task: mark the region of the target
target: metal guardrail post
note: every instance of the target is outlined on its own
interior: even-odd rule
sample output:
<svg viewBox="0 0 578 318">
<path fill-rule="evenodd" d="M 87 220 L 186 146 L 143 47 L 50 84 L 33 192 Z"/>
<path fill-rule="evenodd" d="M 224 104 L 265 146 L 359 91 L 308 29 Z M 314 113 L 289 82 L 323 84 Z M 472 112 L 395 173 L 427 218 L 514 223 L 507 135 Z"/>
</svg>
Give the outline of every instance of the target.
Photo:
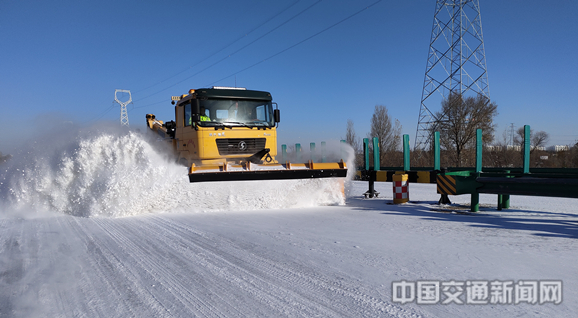
<svg viewBox="0 0 578 318">
<path fill-rule="evenodd" d="M 434 132 L 434 170 L 440 170 L 440 135 L 439 131 L 435 131 L 437 132 Z"/>
<path fill-rule="evenodd" d="M 373 137 L 373 145 L 374 169 L 372 170 L 377 171 L 381 170 L 380 169 L 380 153 L 379 142 L 378 137 Z"/>
<path fill-rule="evenodd" d="M 482 130 L 477 128 L 476 133 L 476 165 L 475 172 L 478 178 L 482 170 L 482 151 L 483 147 L 482 140 Z M 471 195 L 471 212 L 479 212 L 479 193 L 475 189 Z"/>
<path fill-rule="evenodd" d="M 409 135 L 405 134 L 404 136 L 403 134 L 403 155 L 404 159 L 403 163 L 404 167 L 404 171 L 406 172 L 410 170 L 410 156 L 409 139 Z"/>
<path fill-rule="evenodd" d="M 471 194 L 471 212 L 478 212 L 479 210 L 479 193 L 477 192 L 475 192 Z"/>
<path fill-rule="evenodd" d="M 301 147 L 300 143 L 296 143 L 295 145 L 296 159 L 297 162 L 301 162 Z"/>
<path fill-rule="evenodd" d="M 531 172 L 529 171 L 530 165 L 530 146 L 531 148 L 530 137 L 531 131 L 529 125 L 525 125 L 524 128 L 524 143 L 523 164 L 523 170 L 524 174 L 528 174 Z"/>
<path fill-rule="evenodd" d="M 498 198 L 497 207 L 498 210 L 507 209 L 510 207 L 510 195 L 508 194 L 498 194 Z M 509 174 L 510 172 L 510 170 L 505 170 L 504 172 L 505 174 Z M 506 176 L 507 178 L 511 176 Z"/>
<path fill-rule="evenodd" d="M 366 171 L 369 171 L 369 140 L 368 138 L 364 138 L 363 140 L 364 152 L 364 162 L 365 166 L 364 167 Z"/>
<path fill-rule="evenodd" d="M 482 137 L 482 129 L 477 129 L 476 132 L 476 173 L 480 173 L 482 170 L 482 152 L 483 148 Z"/>
<path fill-rule="evenodd" d="M 508 209 L 510 205 L 510 195 L 500 194 L 498 194 L 497 210 L 501 211 L 503 209 Z"/>
<path fill-rule="evenodd" d="M 310 143 L 310 160 L 313 162 L 315 162 L 316 157 L 315 154 L 315 143 Z"/>
<path fill-rule="evenodd" d="M 374 165 L 372 171 L 369 171 L 369 139 L 364 137 L 363 141 L 364 145 L 364 149 L 365 169 L 369 179 L 369 190 L 363 195 L 367 198 L 368 197 L 370 198 L 377 197 L 379 193 L 375 191 L 374 185 L 376 178 L 376 173 L 379 169 L 379 149 L 378 138 L 374 136 L 373 140 L 374 160 Z"/>
<path fill-rule="evenodd" d="M 448 194 L 441 194 L 438 204 L 451 204 L 451 202 L 448 196 Z M 440 170 L 440 174 L 438 175 L 444 176 L 447 171 L 447 168 L 441 168 Z M 436 177 L 436 183 L 438 183 L 438 190 L 439 188 L 439 182 L 442 180 L 441 177 Z"/>
</svg>

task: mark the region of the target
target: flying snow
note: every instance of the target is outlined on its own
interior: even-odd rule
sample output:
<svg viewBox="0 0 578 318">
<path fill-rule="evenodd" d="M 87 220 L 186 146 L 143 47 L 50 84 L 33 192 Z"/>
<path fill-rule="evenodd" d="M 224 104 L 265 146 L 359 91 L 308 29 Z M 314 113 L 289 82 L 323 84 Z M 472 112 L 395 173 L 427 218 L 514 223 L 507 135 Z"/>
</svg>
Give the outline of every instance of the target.
<svg viewBox="0 0 578 318">
<path fill-rule="evenodd" d="M 345 200 L 340 179 L 324 179 L 189 183 L 186 167 L 176 164 L 164 142 L 156 140 L 152 134 L 102 125 L 86 129 L 73 128 L 48 134 L 31 142 L 12 158 L 10 162 L 0 167 L 0 185 L 1 213 L 12 213 L 19 211 L 49 211 L 85 217 L 118 217 L 161 212 L 195 212 L 252 210 L 344 204 Z M 351 148 L 341 145 L 349 160 L 353 158 Z"/>
</svg>

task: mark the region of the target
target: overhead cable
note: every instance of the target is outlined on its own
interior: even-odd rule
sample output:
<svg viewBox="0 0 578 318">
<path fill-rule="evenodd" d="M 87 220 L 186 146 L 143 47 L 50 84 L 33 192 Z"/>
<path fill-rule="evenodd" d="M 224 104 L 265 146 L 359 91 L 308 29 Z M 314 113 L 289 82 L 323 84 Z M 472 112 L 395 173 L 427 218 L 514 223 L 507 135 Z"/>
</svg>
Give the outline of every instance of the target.
<svg viewBox="0 0 578 318">
<path fill-rule="evenodd" d="M 239 71 L 222 78 L 210 84 L 209 86 L 236 75 L 258 65 L 279 55 L 307 41 L 321 34 L 342 23 L 357 15 L 373 6 L 382 1 L 383 0 L 379 0 L 362 9 L 335 23 L 328 27 L 300 41 L 272 55 Z"/>
</svg>

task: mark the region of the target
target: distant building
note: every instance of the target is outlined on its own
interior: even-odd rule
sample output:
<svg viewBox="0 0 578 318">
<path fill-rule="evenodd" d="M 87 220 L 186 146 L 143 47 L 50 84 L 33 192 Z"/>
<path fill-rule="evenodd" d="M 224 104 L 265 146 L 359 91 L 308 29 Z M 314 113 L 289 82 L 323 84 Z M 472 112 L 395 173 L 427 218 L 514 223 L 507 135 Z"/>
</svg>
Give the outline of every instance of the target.
<svg viewBox="0 0 578 318">
<path fill-rule="evenodd" d="M 556 152 L 567 151 L 569 150 L 569 146 L 567 145 L 555 145 L 547 148 L 548 151 L 552 152 Z"/>
<path fill-rule="evenodd" d="M 507 148 L 507 150 L 521 151 L 521 146 L 517 145 L 508 145 Z"/>
</svg>

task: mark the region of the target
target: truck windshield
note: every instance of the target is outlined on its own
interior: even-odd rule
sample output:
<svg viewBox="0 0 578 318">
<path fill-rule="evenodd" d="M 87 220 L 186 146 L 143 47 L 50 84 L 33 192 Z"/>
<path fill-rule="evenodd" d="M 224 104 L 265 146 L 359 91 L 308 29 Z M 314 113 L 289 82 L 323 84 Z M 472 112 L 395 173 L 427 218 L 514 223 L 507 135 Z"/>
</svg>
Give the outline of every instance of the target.
<svg viewBox="0 0 578 318">
<path fill-rule="evenodd" d="M 200 101 L 201 112 L 200 116 L 201 118 L 200 126 L 212 126 L 223 125 L 257 127 L 273 127 L 275 124 L 273 118 L 273 109 L 271 101 L 253 100 L 231 99 L 209 99 Z"/>
</svg>

